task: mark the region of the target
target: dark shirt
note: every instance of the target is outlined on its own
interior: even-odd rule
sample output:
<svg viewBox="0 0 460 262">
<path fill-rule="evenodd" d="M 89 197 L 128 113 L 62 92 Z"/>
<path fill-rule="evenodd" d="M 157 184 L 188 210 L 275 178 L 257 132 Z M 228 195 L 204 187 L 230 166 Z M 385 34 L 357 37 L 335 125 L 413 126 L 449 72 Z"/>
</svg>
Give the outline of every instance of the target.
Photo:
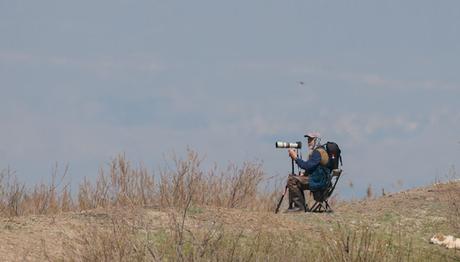
<svg viewBox="0 0 460 262">
<path fill-rule="evenodd" d="M 320 164 L 321 159 L 321 155 L 318 150 L 314 150 L 310 157 L 307 161 L 305 161 L 299 158 L 298 157 L 295 161 L 298 166 L 306 171 L 307 174 L 312 174 Z"/>
<path fill-rule="evenodd" d="M 326 167 L 320 165 L 321 159 L 321 154 L 318 150 L 314 150 L 311 155 L 307 161 L 297 158 L 295 161 L 300 168 L 304 169 L 309 177 L 309 189 L 312 191 L 322 190 L 326 188 L 328 184 L 330 170 Z"/>
</svg>

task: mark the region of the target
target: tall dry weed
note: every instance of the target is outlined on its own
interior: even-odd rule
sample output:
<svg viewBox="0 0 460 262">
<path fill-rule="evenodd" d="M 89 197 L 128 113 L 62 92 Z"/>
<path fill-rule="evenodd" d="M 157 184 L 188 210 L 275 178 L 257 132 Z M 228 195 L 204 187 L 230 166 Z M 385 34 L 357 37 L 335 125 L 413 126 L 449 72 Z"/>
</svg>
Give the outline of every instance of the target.
<svg viewBox="0 0 460 262">
<path fill-rule="evenodd" d="M 231 208 L 242 207 L 249 207 L 256 198 L 259 183 L 262 181 L 264 174 L 260 165 L 255 165 L 251 163 L 244 163 L 242 168 L 232 167 L 231 172 L 232 176 L 230 176 L 228 198 L 228 202 L 227 207 Z"/>
<path fill-rule="evenodd" d="M 26 194 L 25 185 L 22 183 L 20 183 L 15 175 L 15 172 L 9 168 L 0 172 L 0 211 L 3 216 L 16 216 L 24 214 L 22 207 Z"/>
<path fill-rule="evenodd" d="M 260 192 L 259 187 L 264 177 L 264 173 L 261 164 L 245 162 L 241 168 L 231 163 L 225 171 L 219 171 L 216 166 L 205 172 L 201 167 L 202 160 L 195 151 L 188 150 L 186 159 L 181 159 L 174 157 L 174 168 L 161 171 L 159 191 L 160 206 L 167 207 L 184 206 L 190 197 L 192 204 L 197 205 L 234 208 L 247 208 L 256 209 L 262 206 L 262 202 L 271 200 L 258 198 Z"/>
<path fill-rule="evenodd" d="M 197 152 L 188 149 L 185 158 L 172 157 L 173 167 L 159 169 L 158 183 L 156 183 L 154 172 L 150 172 L 141 164 L 135 167 L 121 154 L 111 160 L 108 166 L 100 169 L 95 179 L 84 178 L 78 189 L 75 202 L 69 183 L 67 182 L 68 166 L 61 172 L 56 164 L 49 183 L 44 182 L 28 187 L 19 181 L 14 172 L 9 169 L 0 172 L 0 215 L 7 216 L 17 216 L 27 214 L 47 214 L 75 210 L 86 210 L 100 207 L 104 208 L 113 207 L 141 207 L 150 206 L 166 208 L 173 207 L 182 207 L 188 203 L 195 206 L 206 206 L 236 208 L 243 208 L 255 210 L 267 210 L 274 206 L 274 190 L 260 190 L 265 177 L 261 163 L 244 162 L 241 167 L 230 163 L 226 169 L 220 170 L 216 165 L 206 171 L 202 166 L 202 161 Z"/>
<path fill-rule="evenodd" d="M 100 207 L 125 206 L 135 207 L 152 205 L 156 201 L 154 176 L 147 171 L 141 164 L 138 168 L 133 168 L 130 162 L 126 159 L 124 154 L 120 154 L 110 162 L 108 170 L 100 169 L 96 180 L 93 184 L 89 179 L 85 178 L 79 189 L 78 198 L 78 202 L 80 210 L 85 210 Z"/>
<path fill-rule="evenodd" d="M 70 197 L 67 193 L 69 189 L 69 183 L 65 184 L 65 180 L 68 173 L 69 168 L 70 167 L 66 166 L 62 174 L 59 174 L 59 169 L 57 164 L 53 169 L 51 180 L 48 184 L 43 182 L 34 186 L 31 192 L 27 194 L 27 199 L 34 203 L 31 212 L 32 213 L 45 214 L 56 213 L 61 210 L 62 206 L 67 206 L 69 210 L 73 205 L 72 201 Z M 65 199 L 61 198 L 65 195 Z"/>
<path fill-rule="evenodd" d="M 53 170 L 51 182 L 47 183 L 42 182 L 42 183 L 35 185 L 31 188 L 26 187 L 24 183 L 20 183 L 15 173 L 9 169 L 4 170 L 0 172 L 0 215 L 10 217 L 31 214 L 53 214 L 62 211 L 62 206 L 69 210 L 73 209 L 73 203 L 70 195 L 69 194 L 69 185 L 64 183 L 69 168 L 66 166 L 62 174 L 59 174 L 58 166 L 56 165 Z"/>
</svg>

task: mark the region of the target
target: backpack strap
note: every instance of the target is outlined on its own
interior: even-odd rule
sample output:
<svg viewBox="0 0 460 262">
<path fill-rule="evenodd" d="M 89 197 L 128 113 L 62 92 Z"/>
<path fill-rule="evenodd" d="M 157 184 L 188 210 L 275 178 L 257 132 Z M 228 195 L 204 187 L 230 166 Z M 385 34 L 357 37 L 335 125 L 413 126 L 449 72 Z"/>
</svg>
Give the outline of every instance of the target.
<svg viewBox="0 0 460 262">
<path fill-rule="evenodd" d="M 327 166 L 327 165 L 329 162 L 329 158 L 328 154 L 324 148 L 322 147 L 318 147 L 314 150 L 316 150 L 320 153 L 321 157 L 320 165 L 321 164 L 323 166 Z"/>
</svg>

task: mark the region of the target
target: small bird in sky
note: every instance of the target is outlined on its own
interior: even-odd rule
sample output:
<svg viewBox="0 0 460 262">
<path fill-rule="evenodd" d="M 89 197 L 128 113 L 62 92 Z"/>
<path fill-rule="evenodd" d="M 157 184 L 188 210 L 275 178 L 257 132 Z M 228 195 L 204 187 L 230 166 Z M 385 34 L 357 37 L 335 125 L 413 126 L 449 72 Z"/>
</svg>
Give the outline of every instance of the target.
<svg viewBox="0 0 460 262">
<path fill-rule="evenodd" d="M 302 81 L 297 82 L 301 85 L 304 85 L 304 82 Z"/>
</svg>

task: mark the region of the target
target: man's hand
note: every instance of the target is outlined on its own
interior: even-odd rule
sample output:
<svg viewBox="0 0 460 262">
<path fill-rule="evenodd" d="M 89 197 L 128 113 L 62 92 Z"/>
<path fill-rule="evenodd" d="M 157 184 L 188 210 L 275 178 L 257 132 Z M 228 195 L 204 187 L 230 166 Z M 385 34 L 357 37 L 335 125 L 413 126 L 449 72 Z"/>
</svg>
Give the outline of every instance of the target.
<svg viewBox="0 0 460 262">
<path fill-rule="evenodd" d="M 296 160 L 297 158 L 297 154 L 295 150 L 291 149 L 288 150 L 289 156 L 293 159 L 291 160 Z"/>
</svg>

